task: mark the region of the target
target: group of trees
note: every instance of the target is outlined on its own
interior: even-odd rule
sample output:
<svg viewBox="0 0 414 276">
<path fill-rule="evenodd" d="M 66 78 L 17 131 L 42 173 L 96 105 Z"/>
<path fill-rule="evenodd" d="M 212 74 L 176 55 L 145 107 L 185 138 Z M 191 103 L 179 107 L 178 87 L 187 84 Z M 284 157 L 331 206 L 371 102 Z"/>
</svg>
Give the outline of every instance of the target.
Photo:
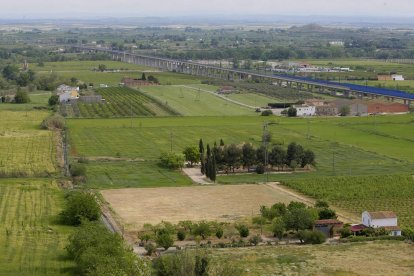
<svg viewBox="0 0 414 276">
<path fill-rule="evenodd" d="M 315 220 L 320 219 L 336 219 L 336 214 L 334 210 L 330 209 L 328 204 L 323 201 L 317 201 L 314 207 L 307 207 L 304 203 L 292 201 L 287 206 L 283 203 L 277 203 L 270 207 L 262 206 L 260 210 L 261 216 L 253 218 L 253 223 L 261 226 L 269 224 L 274 236 L 281 239 L 286 235 L 287 231 L 295 231 L 296 237 L 300 239 L 301 242 L 308 243 L 320 243 L 324 242 L 326 238 L 322 232 L 311 231 Z"/>
<path fill-rule="evenodd" d="M 256 149 L 251 143 L 246 143 L 242 145 L 231 144 L 226 146 L 221 139 L 220 144 L 214 143 L 212 150 L 207 144 L 207 150 L 205 151 L 202 138 L 200 139 L 198 153 L 195 147 L 187 147 L 184 151 L 185 159 L 191 166 L 198 161 L 201 165 L 201 173 L 204 174 L 213 181 L 215 180 L 217 171 L 233 172 L 237 169 L 242 167 L 248 171 L 254 166 L 257 172 L 262 173 L 269 168 L 283 169 L 287 167 L 294 169 L 308 165 L 315 165 L 315 155 L 313 151 L 304 149 L 301 145 L 294 142 L 290 143 L 286 150 L 280 145 L 275 145 L 269 149 L 265 146 L 261 146 Z M 271 139 L 269 137 L 265 139 Z"/>
</svg>

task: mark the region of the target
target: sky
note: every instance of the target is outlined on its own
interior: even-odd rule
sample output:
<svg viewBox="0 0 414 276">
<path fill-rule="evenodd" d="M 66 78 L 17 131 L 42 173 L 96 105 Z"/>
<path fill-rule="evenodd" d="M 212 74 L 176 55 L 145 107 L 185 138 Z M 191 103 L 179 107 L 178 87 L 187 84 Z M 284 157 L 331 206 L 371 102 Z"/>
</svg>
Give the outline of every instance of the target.
<svg viewBox="0 0 414 276">
<path fill-rule="evenodd" d="M 414 0 L 164 0 L 13 0 L 0 0 L 0 18 L 81 18 L 87 15 L 94 17 L 141 17 L 162 16 L 235 15 L 277 15 L 300 16 L 312 15 L 335 16 L 400 17 L 414 17 Z"/>
</svg>

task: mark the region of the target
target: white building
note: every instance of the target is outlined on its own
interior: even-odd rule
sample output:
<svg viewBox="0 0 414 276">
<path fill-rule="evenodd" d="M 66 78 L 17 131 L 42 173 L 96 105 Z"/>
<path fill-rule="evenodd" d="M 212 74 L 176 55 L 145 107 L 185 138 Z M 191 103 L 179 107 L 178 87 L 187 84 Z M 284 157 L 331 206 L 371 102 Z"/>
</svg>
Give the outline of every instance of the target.
<svg viewBox="0 0 414 276">
<path fill-rule="evenodd" d="M 310 116 L 314 116 L 316 112 L 316 107 L 312 105 L 300 105 L 294 107 L 297 111 L 297 116 L 299 117 Z"/>
<path fill-rule="evenodd" d="M 405 80 L 403 76 L 404 75 L 400 75 L 394 74 L 392 75 L 391 76 L 392 80 L 397 81 L 403 81 Z"/>
<path fill-rule="evenodd" d="M 57 89 L 57 94 L 59 97 L 59 101 L 60 103 L 64 102 L 68 102 L 72 100 L 76 100 L 79 99 L 79 87 L 73 87 L 62 84 Z"/>
<path fill-rule="evenodd" d="M 377 228 L 383 227 L 384 228 L 390 232 L 392 236 L 401 236 L 401 230 L 398 226 L 398 221 L 397 217 L 395 213 L 390 211 L 384 211 L 374 212 L 364 211 L 362 214 L 362 224 L 368 227 Z"/>
</svg>

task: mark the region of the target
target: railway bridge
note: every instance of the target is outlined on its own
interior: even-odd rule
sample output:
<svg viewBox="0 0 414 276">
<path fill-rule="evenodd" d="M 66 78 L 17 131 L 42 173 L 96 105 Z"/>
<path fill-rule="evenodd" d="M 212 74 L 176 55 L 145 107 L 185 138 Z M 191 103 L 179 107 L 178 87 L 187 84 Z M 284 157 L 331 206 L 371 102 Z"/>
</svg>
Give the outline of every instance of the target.
<svg viewBox="0 0 414 276">
<path fill-rule="evenodd" d="M 111 55 L 112 59 L 123 62 L 157 68 L 163 71 L 169 71 L 211 78 L 234 81 L 249 80 L 272 84 L 282 87 L 287 87 L 303 91 L 325 93 L 336 95 L 339 93 L 345 97 L 353 96 L 361 99 L 365 96 L 373 98 L 383 97 L 389 101 L 399 100 L 409 105 L 414 99 L 414 95 L 404 91 L 380 88 L 346 83 L 339 83 L 287 75 L 271 75 L 261 74 L 245 70 L 241 70 L 225 68 L 189 61 L 177 60 L 159 57 L 138 54 L 125 51 L 120 51 L 102 47 L 70 46 L 74 49 L 81 52 L 101 52 Z"/>
</svg>

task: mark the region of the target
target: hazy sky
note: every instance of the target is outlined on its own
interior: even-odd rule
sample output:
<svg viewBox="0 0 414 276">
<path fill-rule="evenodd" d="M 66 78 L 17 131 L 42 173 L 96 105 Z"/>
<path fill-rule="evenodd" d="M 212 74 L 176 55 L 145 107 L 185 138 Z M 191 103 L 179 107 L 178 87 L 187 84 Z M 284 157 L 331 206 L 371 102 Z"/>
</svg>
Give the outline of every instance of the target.
<svg viewBox="0 0 414 276">
<path fill-rule="evenodd" d="M 92 14 L 99 17 L 110 16 L 116 17 L 129 16 L 160 16 L 232 14 L 303 15 L 321 15 L 360 16 L 364 15 L 372 17 L 396 17 L 400 16 L 409 17 L 414 17 L 414 0 L 144 0 L 21 0 L 0 0 L 0 16 L 9 18 L 51 17 L 79 18 L 86 14 Z"/>
</svg>

